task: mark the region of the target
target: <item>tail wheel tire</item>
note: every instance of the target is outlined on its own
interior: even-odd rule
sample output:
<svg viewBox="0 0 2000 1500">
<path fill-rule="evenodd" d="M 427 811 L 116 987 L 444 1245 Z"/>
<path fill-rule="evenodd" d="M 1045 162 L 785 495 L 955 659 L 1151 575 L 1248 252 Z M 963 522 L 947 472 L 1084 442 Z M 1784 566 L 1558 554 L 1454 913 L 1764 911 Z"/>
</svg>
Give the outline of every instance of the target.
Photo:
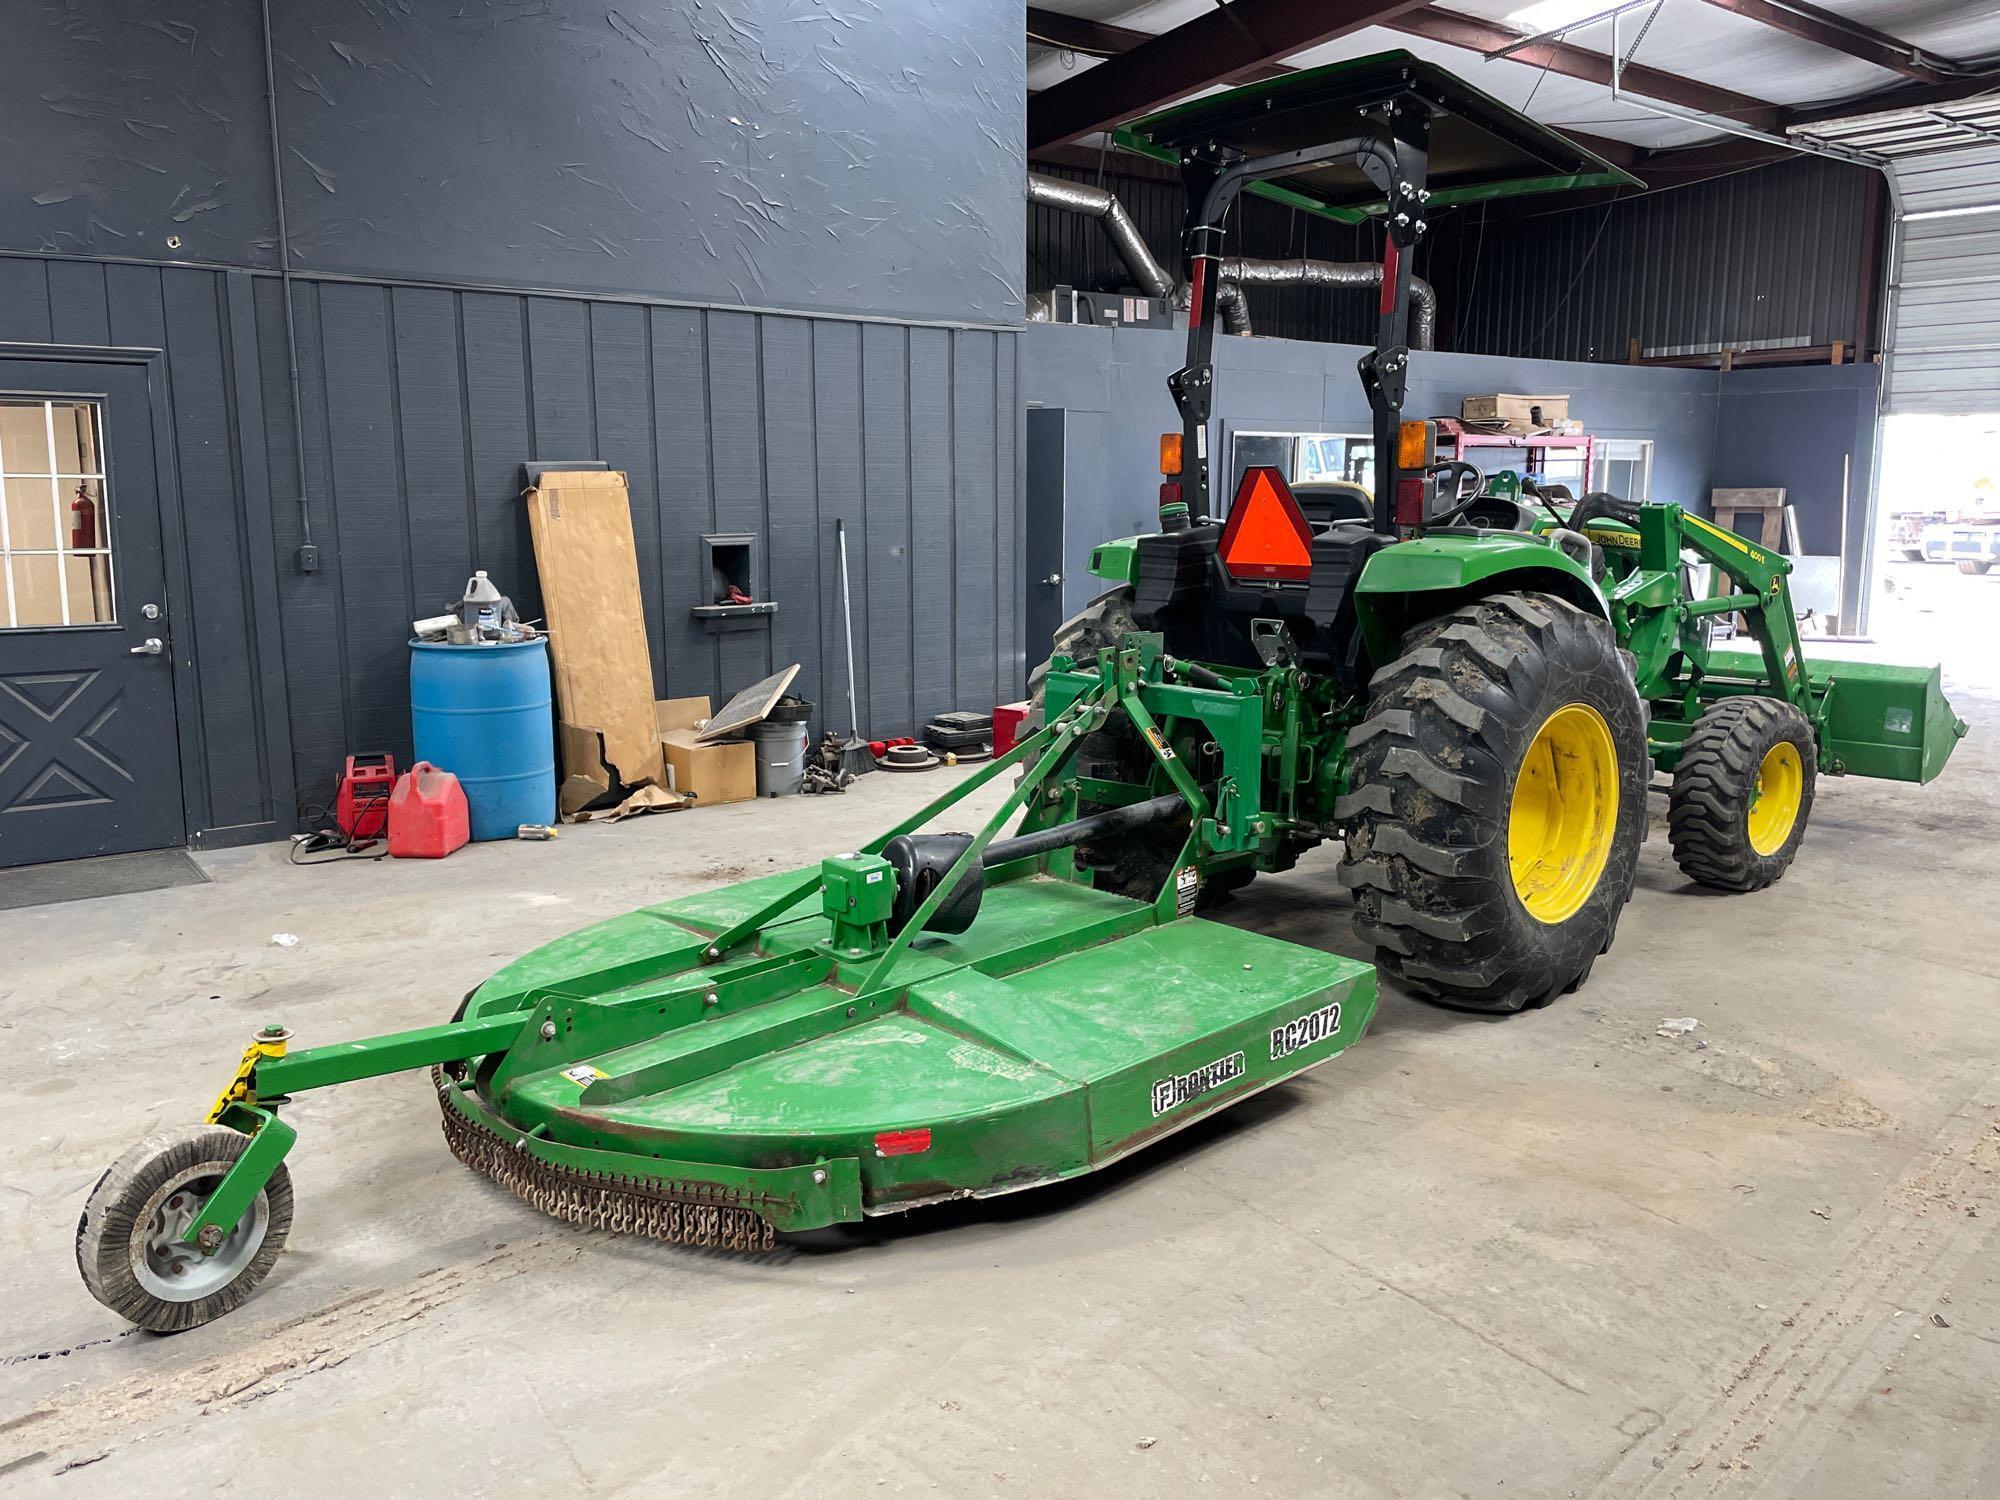
<svg viewBox="0 0 2000 1500">
<path fill-rule="evenodd" d="M 87 1289 L 103 1304 L 138 1327 L 158 1333 L 182 1332 L 208 1322 L 241 1305 L 269 1273 L 287 1238 L 293 1215 L 293 1193 L 287 1170 L 281 1163 L 244 1215 L 207 1256 L 181 1238 L 210 1195 L 249 1144 L 249 1137 L 223 1126 L 205 1125 L 164 1131 L 144 1139 L 116 1161 L 93 1189 L 78 1223 L 75 1254 Z"/>
<path fill-rule="evenodd" d="M 1677 864 L 1690 879 L 1713 888 L 1735 892 L 1758 891 L 1779 879 L 1790 865 L 1805 834 L 1816 786 L 1816 749 L 1810 724 L 1796 707 L 1776 699 L 1744 695 L 1725 700 L 1706 711 L 1689 731 L 1674 771 L 1669 814 L 1670 843 Z"/>
<path fill-rule="evenodd" d="M 1610 942 L 1634 883 L 1645 823 L 1648 761 L 1643 707 L 1608 623 L 1553 595 L 1519 592 L 1482 598 L 1409 633 L 1401 656 L 1374 675 L 1368 715 L 1350 736 L 1352 790 L 1336 804 L 1347 838 L 1340 879 L 1355 895 L 1355 929 L 1384 971 L 1420 993 L 1463 1008 L 1510 1013 L 1577 988 Z"/>
</svg>

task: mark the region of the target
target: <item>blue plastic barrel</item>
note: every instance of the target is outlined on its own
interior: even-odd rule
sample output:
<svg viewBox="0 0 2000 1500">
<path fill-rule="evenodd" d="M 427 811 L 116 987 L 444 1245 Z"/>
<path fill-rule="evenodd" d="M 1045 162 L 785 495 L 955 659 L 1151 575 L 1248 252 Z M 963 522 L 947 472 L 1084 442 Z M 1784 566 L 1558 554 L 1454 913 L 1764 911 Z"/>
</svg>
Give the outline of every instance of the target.
<svg viewBox="0 0 2000 1500">
<path fill-rule="evenodd" d="M 471 837 L 476 841 L 513 838 L 520 823 L 553 824 L 557 812 L 551 681 L 545 639 L 522 642 L 464 645 L 411 641 L 411 705 L 415 756 L 457 776 L 469 804 Z"/>
</svg>

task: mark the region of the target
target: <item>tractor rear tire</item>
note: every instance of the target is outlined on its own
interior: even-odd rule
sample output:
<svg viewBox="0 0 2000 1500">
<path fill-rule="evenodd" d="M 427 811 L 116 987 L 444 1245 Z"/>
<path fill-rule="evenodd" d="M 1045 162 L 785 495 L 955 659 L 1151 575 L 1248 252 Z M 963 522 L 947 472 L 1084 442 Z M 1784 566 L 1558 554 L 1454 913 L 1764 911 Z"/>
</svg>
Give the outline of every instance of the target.
<svg viewBox="0 0 2000 1500">
<path fill-rule="evenodd" d="M 1670 797 L 1669 838 L 1676 863 L 1691 880 L 1716 889 L 1740 893 L 1760 890 L 1780 879 L 1794 859 L 1806 829 L 1816 786 L 1816 747 L 1809 722 L 1797 708 L 1780 700 L 1755 695 L 1728 698 L 1703 713 L 1687 736 L 1675 769 Z"/>
<path fill-rule="evenodd" d="M 1030 672 L 1028 684 L 1031 707 L 1017 734 L 1022 739 L 1042 728 L 1045 722 L 1044 702 L 1045 682 L 1054 653 L 1068 655 L 1084 670 L 1094 670 L 1100 650 L 1118 645 L 1125 634 L 1137 628 L 1131 611 L 1132 589 L 1124 584 L 1099 595 L 1055 629 L 1051 654 Z"/>
<path fill-rule="evenodd" d="M 1983 576 L 1989 571 L 1993 564 L 1990 560 L 1980 559 L 1958 559 L 1957 564 L 1957 570 L 1962 574 L 1972 576 Z"/>
<path fill-rule="evenodd" d="M 1551 594 L 1510 592 L 1477 600 L 1408 633 L 1401 656 L 1374 674 L 1368 715 L 1349 737 L 1352 789 L 1335 808 L 1347 834 L 1340 880 L 1355 893 L 1355 930 L 1388 975 L 1445 1005 L 1510 1013 L 1578 988 L 1610 941 L 1632 889 L 1645 829 L 1648 760 L 1643 706 L 1608 623 Z"/>
</svg>

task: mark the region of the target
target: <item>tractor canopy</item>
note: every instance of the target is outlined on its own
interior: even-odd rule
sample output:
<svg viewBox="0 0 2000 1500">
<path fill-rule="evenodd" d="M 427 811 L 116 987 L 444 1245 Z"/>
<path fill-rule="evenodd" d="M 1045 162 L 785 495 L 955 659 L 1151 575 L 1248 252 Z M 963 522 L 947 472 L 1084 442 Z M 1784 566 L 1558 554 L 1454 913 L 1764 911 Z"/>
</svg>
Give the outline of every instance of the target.
<svg viewBox="0 0 2000 1500">
<path fill-rule="evenodd" d="M 1259 158 L 1297 152 L 1352 131 L 1359 122 L 1412 111 L 1430 119 L 1428 177 L 1434 206 L 1595 187 L 1644 186 L 1638 178 L 1425 60 L 1398 49 L 1301 71 L 1177 105 L 1121 127 L 1114 134 L 1120 146 L 1178 166 L 1193 159 Z M 1294 166 L 1254 183 L 1249 191 L 1350 224 L 1386 212 L 1386 195 L 1351 158 Z"/>
</svg>

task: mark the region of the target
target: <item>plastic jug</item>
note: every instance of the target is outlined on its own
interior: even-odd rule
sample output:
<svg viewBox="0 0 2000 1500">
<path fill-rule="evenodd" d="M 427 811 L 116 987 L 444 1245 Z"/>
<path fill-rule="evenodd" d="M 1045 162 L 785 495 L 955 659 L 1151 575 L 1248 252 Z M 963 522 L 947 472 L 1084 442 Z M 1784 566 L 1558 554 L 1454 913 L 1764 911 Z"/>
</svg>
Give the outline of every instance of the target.
<svg viewBox="0 0 2000 1500">
<path fill-rule="evenodd" d="M 509 602 L 491 582 L 485 570 L 479 570 L 467 581 L 464 593 L 456 608 L 460 628 L 449 633 L 449 638 L 460 644 L 473 643 L 492 638 L 509 614 Z"/>
<path fill-rule="evenodd" d="M 398 779 L 389 800 L 388 825 L 388 853 L 395 858 L 443 858 L 470 841 L 469 807 L 458 777 L 421 760 Z"/>
</svg>

